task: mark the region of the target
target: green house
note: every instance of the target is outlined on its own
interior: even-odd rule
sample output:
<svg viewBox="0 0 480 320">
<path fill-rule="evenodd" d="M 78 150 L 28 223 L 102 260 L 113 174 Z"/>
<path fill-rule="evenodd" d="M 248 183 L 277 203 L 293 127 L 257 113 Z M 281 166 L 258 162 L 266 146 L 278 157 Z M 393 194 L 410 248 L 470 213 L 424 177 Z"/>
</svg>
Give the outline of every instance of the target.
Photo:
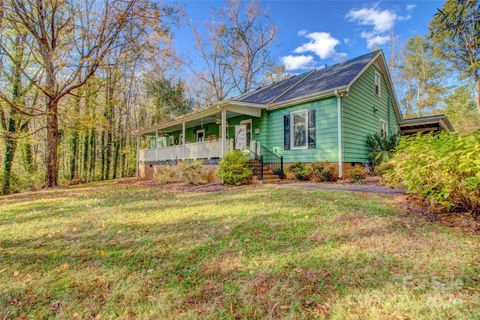
<svg viewBox="0 0 480 320">
<path fill-rule="evenodd" d="M 207 163 L 214 163 L 231 148 L 241 148 L 254 157 L 262 157 L 267 166 L 282 161 L 284 165 L 294 162 L 329 162 L 335 165 L 339 177 L 343 177 L 345 170 L 354 164 L 368 162 L 368 152 L 365 140 L 368 134 L 379 133 L 386 136 L 400 131 L 405 120 L 410 131 L 453 130 L 445 117 L 408 119 L 403 120 L 383 51 L 376 51 L 321 69 L 309 71 L 262 87 L 229 100 L 220 101 L 211 107 L 141 129 L 137 131 L 138 145 L 150 147 L 138 150 L 138 175 L 142 178 L 150 178 L 154 173 L 155 167 L 163 163 L 187 159 L 205 159 Z"/>
</svg>

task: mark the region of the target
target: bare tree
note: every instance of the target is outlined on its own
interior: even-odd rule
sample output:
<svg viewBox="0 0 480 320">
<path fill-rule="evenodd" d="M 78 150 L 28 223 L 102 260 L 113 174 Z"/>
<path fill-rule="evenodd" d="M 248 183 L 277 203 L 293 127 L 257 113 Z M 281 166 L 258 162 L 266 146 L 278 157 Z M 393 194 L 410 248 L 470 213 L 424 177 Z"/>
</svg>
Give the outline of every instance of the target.
<svg viewBox="0 0 480 320">
<path fill-rule="evenodd" d="M 239 0 L 231 0 L 226 8 L 213 13 L 221 18 L 218 22 L 214 19 L 206 25 L 207 37 L 202 38 L 198 29 L 193 27 L 196 44 L 206 68 L 196 73 L 198 79 L 205 84 L 204 95 L 207 103 L 221 100 L 233 94 L 241 94 L 246 92 L 261 83 L 265 72 L 274 70 L 275 65 L 270 54 L 277 35 L 276 29 L 265 9 L 255 2 L 250 2 L 243 7 Z"/>
<path fill-rule="evenodd" d="M 88 21 L 82 20 L 84 11 L 80 11 L 73 1 L 47 0 L 10 0 L 6 3 L 3 23 L 14 29 L 25 29 L 31 37 L 32 41 L 28 43 L 39 70 L 43 70 L 44 76 L 41 80 L 33 79 L 31 75 L 31 70 L 22 70 L 23 73 L 45 97 L 45 107 L 47 134 L 47 143 L 45 173 L 45 187 L 57 187 L 57 151 L 59 128 L 59 103 L 66 95 L 74 95 L 77 88 L 81 87 L 93 76 L 105 57 L 113 48 L 127 45 L 132 39 L 128 37 L 123 37 L 122 31 L 128 26 L 135 25 L 130 21 L 143 18 L 146 2 L 139 0 L 86 1 L 85 6 L 91 9 L 93 17 L 89 17 Z M 0 48 L 7 57 L 14 59 L 14 55 L 8 51 L 7 47 L 0 43 Z M 87 48 L 81 43 L 89 39 L 90 46 Z"/>
</svg>

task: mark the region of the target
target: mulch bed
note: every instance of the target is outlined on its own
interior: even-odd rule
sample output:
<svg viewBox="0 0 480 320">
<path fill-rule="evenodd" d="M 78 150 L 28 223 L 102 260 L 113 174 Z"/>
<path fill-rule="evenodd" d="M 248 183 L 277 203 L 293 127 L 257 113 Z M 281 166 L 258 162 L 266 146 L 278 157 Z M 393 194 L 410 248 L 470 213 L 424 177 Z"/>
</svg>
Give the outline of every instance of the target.
<svg viewBox="0 0 480 320">
<path fill-rule="evenodd" d="M 396 203 L 399 208 L 411 214 L 422 217 L 428 221 L 454 228 L 459 229 L 465 232 L 480 234 L 480 221 L 476 220 L 467 212 L 434 212 L 425 201 L 418 197 L 410 195 L 396 196 Z"/>
</svg>

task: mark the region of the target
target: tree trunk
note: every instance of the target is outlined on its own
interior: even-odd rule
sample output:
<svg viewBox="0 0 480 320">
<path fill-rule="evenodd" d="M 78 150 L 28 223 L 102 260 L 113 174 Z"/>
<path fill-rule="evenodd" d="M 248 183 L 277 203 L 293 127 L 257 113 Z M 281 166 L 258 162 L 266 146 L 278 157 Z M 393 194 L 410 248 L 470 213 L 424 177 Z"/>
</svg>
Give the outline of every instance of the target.
<svg viewBox="0 0 480 320">
<path fill-rule="evenodd" d="M 4 165 L 4 173 L 2 187 L 2 194 L 6 195 L 10 193 L 11 189 L 11 171 L 15 152 L 16 146 L 16 139 L 9 136 L 5 140 L 6 146 L 5 150 Z M 9 124 L 9 132 L 12 132 L 11 129 L 15 130 L 15 121 L 12 119 L 10 119 Z M 13 125 L 13 128 L 10 126 Z"/>
<path fill-rule="evenodd" d="M 58 186 L 57 175 L 57 158 L 58 136 L 59 136 L 58 129 L 58 119 L 57 115 L 58 105 L 57 101 L 53 100 L 49 100 L 47 106 L 47 148 L 46 150 L 47 154 L 45 168 L 45 188 L 52 188 Z"/>
<path fill-rule="evenodd" d="M 78 148 L 79 133 L 75 130 L 71 135 L 70 148 L 70 180 L 74 180 L 77 176 L 77 168 Z"/>
<path fill-rule="evenodd" d="M 102 131 L 101 138 L 101 180 L 105 180 L 105 131 Z"/>
<path fill-rule="evenodd" d="M 90 140 L 90 150 L 91 155 L 90 158 L 89 175 L 89 179 L 94 181 L 95 177 L 96 159 L 96 133 L 95 129 L 91 129 Z"/>
<path fill-rule="evenodd" d="M 83 150 L 82 169 L 82 175 L 86 182 L 87 180 L 88 182 L 88 176 L 89 172 L 88 168 L 88 164 L 89 144 L 89 131 L 85 132 L 83 144 Z"/>
</svg>

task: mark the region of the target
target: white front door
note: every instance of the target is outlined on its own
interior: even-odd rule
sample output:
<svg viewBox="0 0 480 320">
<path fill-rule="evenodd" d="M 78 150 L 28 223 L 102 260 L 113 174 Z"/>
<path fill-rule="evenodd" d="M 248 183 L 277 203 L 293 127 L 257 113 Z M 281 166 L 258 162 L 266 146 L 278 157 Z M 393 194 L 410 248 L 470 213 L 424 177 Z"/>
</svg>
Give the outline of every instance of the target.
<svg viewBox="0 0 480 320">
<path fill-rule="evenodd" d="M 252 138 L 252 119 L 246 119 L 248 120 L 244 120 L 240 121 L 240 124 L 245 125 L 246 125 L 246 139 L 247 147 L 250 147 L 251 142 Z"/>
</svg>

